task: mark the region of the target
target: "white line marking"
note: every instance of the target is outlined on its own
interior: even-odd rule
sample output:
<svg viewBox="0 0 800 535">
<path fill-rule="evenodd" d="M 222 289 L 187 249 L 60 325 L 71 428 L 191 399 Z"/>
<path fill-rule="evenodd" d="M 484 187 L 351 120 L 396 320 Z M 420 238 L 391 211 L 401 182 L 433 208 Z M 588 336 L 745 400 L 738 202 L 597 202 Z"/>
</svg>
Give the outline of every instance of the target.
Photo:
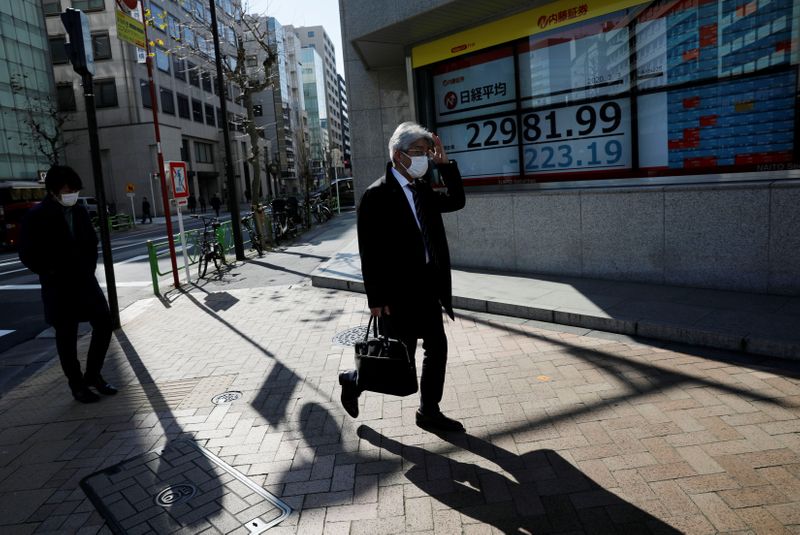
<svg viewBox="0 0 800 535">
<path fill-rule="evenodd" d="M 0 267 L 5 266 L 21 263 L 21 261 L 19 260 L 13 260 L 5 262 L 0 262 Z"/>
<path fill-rule="evenodd" d="M 10 334 L 16 331 L 12 330 L 0 330 L 0 337 Z"/>
<path fill-rule="evenodd" d="M 0 291 L 19 290 L 36 290 L 40 289 L 40 284 L 19 284 L 17 285 L 0 285 Z M 116 287 L 144 287 L 152 285 L 152 281 L 126 281 L 124 282 L 117 282 Z M 101 287 L 107 287 L 106 282 L 100 281 L 99 283 Z"/>
</svg>

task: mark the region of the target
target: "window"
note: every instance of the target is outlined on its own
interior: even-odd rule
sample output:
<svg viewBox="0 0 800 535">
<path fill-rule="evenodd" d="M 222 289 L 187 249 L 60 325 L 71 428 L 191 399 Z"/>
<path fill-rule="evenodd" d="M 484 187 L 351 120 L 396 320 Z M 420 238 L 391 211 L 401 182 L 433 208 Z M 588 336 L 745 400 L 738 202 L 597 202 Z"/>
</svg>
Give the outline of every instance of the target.
<svg viewBox="0 0 800 535">
<path fill-rule="evenodd" d="M 168 26 L 167 14 L 165 10 L 156 4 L 151 1 L 149 3 L 153 25 L 161 32 L 165 32 Z"/>
<path fill-rule="evenodd" d="M 186 82 L 185 63 L 186 62 L 175 55 L 173 55 L 173 70 L 175 78 Z"/>
<path fill-rule="evenodd" d="M 657 0 L 651 3 L 587 19 L 581 17 L 586 6 L 554 13 L 528 34 L 509 36 L 509 42 L 417 68 L 421 79 L 431 80 L 420 91 L 435 104 L 423 121 L 431 124 L 459 164 L 466 185 L 520 182 L 558 182 L 758 171 L 759 166 L 796 164 L 798 65 L 792 63 L 790 36 L 800 31 L 800 18 L 786 16 L 779 25 L 765 24 L 764 13 L 722 0 L 686 3 Z M 770 4 L 776 13 L 789 13 L 798 3 L 792 0 L 775 0 Z M 520 22 L 531 12 L 519 13 Z"/>
<path fill-rule="evenodd" d="M 118 103 L 115 79 L 94 80 L 95 105 L 97 108 L 117 107 Z"/>
<path fill-rule="evenodd" d="M 221 127 L 224 123 L 222 112 L 221 108 L 217 107 L 216 112 L 217 124 Z"/>
<path fill-rule="evenodd" d="M 315 37 L 315 32 L 313 31 L 308 31 L 307 34 L 308 37 L 311 38 Z"/>
<path fill-rule="evenodd" d="M 145 80 L 140 80 L 140 91 L 142 103 L 142 106 L 149 109 L 152 108 L 152 102 L 150 92 L 149 82 Z"/>
<path fill-rule="evenodd" d="M 210 92 L 212 92 L 211 74 L 207 71 L 203 71 L 201 76 L 202 80 L 202 87 L 205 91 Z"/>
<path fill-rule="evenodd" d="M 69 62 L 65 47 L 66 39 L 65 37 L 53 37 L 49 39 L 51 57 L 53 64 L 63 64 Z"/>
<path fill-rule="evenodd" d="M 189 82 L 190 84 L 196 87 L 200 87 L 199 75 L 197 65 L 190 61 L 187 61 L 186 66 L 187 72 L 188 70 Z"/>
<path fill-rule="evenodd" d="M 203 112 L 203 107 L 201 102 L 196 99 L 192 99 L 192 111 L 193 119 L 195 122 L 204 123 Z"/>
<path fill-rule="evenodd" d="M 172 91 L 165 88 L 160 88 L 161 104 L 161 109 L 163 113 L 171 115 L 175 115 L 175 109 L 174 96 Z"/>
<path fill-rule="evenodd" d="M 109 36 L 108 32 L 100 33 L 92 34 L 91 36 L 93 52 L 95 61 L 100 60 L 112 59 L 112 54 Z"/>
<path fill-rule="evenodd" d="M 77 110 L 74 90 L 71 83 L 60 83 L 56 85 L 57 93 L 57 110 L 64 112 Z"/>
<path fill-rule="evenodd" d="M 178 0 L 179 4 L 185 11 L 190 12 L 191 12 L 192 8 L 192 0 Z"/>
<path fill-rule="evenodd" d="M 183 41 L 186 46 L 193 48 L 196 46 L 195 41 L 195 35 L 193 30 L 186 24 L 183 28 Z"/>
<path fill-rule="evenodd" d="M 205 106 L 205 116 L 206 124 L 212 126 L 216 126 L 215 119 L 215 115 L 214 106 L 210 104 L 206 103 Z"/>
<path fill-rule="evenodd" d="M 42 5 L 45 15 L 55 15 L 60 14 L 61 10 L 61 5 L 60 0 L 42 0 Z"/>
<path fill-rule="evenodd" d="M 203 3 L 199 0 L 194 0 L 194 6 L 193 15 L 195 19 L 202 22 L 204 19 L 204 8 Z"/>
<path fill-rule="evenodd" d="M 170 60 L 168 55 L 166 51 L 160 48 L 156 47 L 155 50 L 155 55 L 156 65 L 159 70 L 165 72 L 170 73 Z"/>
<path fill-rule="evenodd" d="M 213 163 L 213 147 L 211 144 L 199 142 L 195 142 L 195 154 L 197 163 Z"/>
<path fill-rule="evenodd" d="M 177 40 L 181 40 L 181 33 L 180 22 L 178 18 L 170 14 L 168 16 L 168 34 L 173 38 Z"/>
<path fill-rule="evenodd" d="M 179 93 L 176 94 L 177 99 L 178 117 L 186 119 L 190 119 L 190 113 L 189 100 L 187 96 Z"/>
<path fill-rule="evenodd" d="M 79 9 L 85 12 L 88 11 L 99 11 L 105 9 L 105 0 L 72 0 L 72 8 Z"/>
</svg>

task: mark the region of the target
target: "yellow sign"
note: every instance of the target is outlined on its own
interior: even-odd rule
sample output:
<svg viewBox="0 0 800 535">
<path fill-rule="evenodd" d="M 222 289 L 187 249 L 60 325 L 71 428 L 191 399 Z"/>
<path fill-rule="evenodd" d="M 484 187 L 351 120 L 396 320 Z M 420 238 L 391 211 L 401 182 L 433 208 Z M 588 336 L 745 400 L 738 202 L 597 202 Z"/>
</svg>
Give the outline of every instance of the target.
<svg viewBox="0 0 800 535">
<path fill-rule="evenodd" d="M 128 15 L 119 10 L 116 10 L 116 15 L 117 37 L 121 40 L 128 42 L 140 48 L 145 49 L 145 36 L 143 23 Z"/>
<path fill-rule="evenodd" d="M 416 68 L 531 35 L 580 22 L 649 2 L 650 0 L 561 0 L 537 8 L 430 42 L 412 48 L 412 67 Z"/>
<path fill-rule="evenodd" d="M 133 183 L 128 183 L 126 186 L 126 190 L 128 193 L 132 193 L 135 191 L 135 187 Z"/>
</svg>

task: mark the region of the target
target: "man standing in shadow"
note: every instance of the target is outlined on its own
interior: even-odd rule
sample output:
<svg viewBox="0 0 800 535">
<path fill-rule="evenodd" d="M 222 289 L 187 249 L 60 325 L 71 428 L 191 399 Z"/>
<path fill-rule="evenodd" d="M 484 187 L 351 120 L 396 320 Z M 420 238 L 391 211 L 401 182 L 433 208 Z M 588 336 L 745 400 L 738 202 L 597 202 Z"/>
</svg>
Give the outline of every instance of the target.
<svg viewBox="0 0 800 535">
<path fill-rule="evenodd" d="M 392 334 L 406 345 L 410 355 L 414 356 L 418 338 L 423 340 L 424 357 L 420 385 L 421 403 L 416 415 L 417 425 L 425 429 L 443 431 L 464 431 L 461 423 L 445 416 L 438 407 L 443 395 L 447 355 L 447 341 L 443 327 L 442 308 L 453 318 L 449 251 L 441 213 L 460 210 L 466 204 L 463 183 L 456 162 L 447 158 L 440 138 L 414 122 L 404 122 L 397 127 L 388 144 L 390 161 L 387 165 L 385 175 L 368 187 L 358 205 L 357 230 L 363 278 L 371 315 L 377 317 L 386 316 L 391 324 Z M 340 373 L 339 381 L 342 386 L 341 401 L 346 411 L 353 417 L 358 416 L 358 398 L 362 390 L 358 383 L 357 369 Z M 432 161 L 446 188 L 432 189 L 430 180 L 434 175 L 428 170 Z"/>
<path fill-rule="evenodd" d="M 106 299 L 94 274 L 98 258 L 98 240 L 86 208 L 76 205 L 82 185 L 81 179 L 72 168 L 64 166 L 53 166 L 48 170 L 45 180 L 47 196 L 27 213 L 22 223 L 19 256 L 24 265 L 39 276 L 46 322 L 54 327 L 59 358 L 74 398 L 81 403 L 99 402 L 100 397 L 87 387 L 92 387 L 105 396 L 116 394 L 118 390 L 103 379 L 101 371 L 112 334 L 112 320 Z M 93 329 L 85 370 L 82 374 L 77 352 L 78 322 L 89 321 Z"/>
</svg>

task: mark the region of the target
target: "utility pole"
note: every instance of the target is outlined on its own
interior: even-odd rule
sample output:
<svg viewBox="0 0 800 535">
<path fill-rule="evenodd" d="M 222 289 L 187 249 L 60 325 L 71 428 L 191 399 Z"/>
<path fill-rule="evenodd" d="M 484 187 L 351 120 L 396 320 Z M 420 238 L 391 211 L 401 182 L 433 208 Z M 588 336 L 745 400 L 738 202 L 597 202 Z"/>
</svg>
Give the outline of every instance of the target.
<svg viewBox="0 0 800 535">
<path fill-rule="evenodd" d="M 85 102 L 95 193 L 98 203 L 98 213 L 100 225 L 101 243 L 109 306 L 114 330 L 120 327 L 119 309 L 111 248 L 106 198 L 102 173 L 93 86 L 94 62 L 88 18 L 82 11 L 68 7 L 61 15 L 62 23 L 69 37 L 69 42 L 66 46 L 66 51 L 76 73 L 81 74 Z"/>
<path fill-rule="evenodd" d="M 226 93 L 222 65 L 222 61 L 217 23 L 215 0 L 209 0 L 211 20 L 211 27 L 214 46 L 220 107 L 224 122 L 223 129 L 223 137 L 225 149 L 226 161 L 225 167 L 229 198 L 228 199 L 231 216 L 231 225 L 236 259 L 240 261 L 245 259 L 243 242 L 240 221 L 239 201 L 237 193 L 237 186 L 234 174 L 231 148 L 230 143 L 229 124 L 227 116 Z"/>
</svg>

